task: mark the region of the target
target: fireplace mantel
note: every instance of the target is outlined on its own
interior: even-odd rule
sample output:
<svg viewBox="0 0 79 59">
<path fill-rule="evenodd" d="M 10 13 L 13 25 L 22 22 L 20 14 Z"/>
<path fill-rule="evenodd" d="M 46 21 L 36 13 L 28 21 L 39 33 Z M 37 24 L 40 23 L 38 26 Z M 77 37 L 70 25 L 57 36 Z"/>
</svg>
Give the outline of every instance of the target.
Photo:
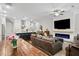
<svg viewBox="0 0 79 59">
<path fill-rule="evenodd" d="M 58 29 L 54 29 L 53 32 L 60 32 L 69 33 L 73 33 L 75 31 L 73 30 L 68 29 L 64 29 L 58 30 Z"/>
</svg>

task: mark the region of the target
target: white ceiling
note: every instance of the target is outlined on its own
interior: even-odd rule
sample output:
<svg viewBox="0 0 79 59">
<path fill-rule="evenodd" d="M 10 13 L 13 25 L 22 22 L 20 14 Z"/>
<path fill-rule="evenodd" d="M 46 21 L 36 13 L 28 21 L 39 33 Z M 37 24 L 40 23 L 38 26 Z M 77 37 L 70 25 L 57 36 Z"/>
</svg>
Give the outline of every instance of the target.
<svg viewBox="0 0 79 59">
<path fill-rule="evenodd" d="M 66 9 L 71 7 L 71 5 L 79 5 L 79 4 L 76 3 L 76 4 L 71 3 L 73 4 L 61 3 L 15 3 L 15 5 L 14 3 L 12 7 L 9 11 L 8 9 L 8 14 L 9 16 L 20 17 L 26 16 L 34 19 L 40 19 L 38 20 L 49 19 L 50 18 L 49 14 L 52 9 L 59 8 L 65 8 Z"/>
<path fill-rule="evenodd" d="M 8 15 L 11 16 L 23 17 L 24 16 L 30 17 L 34 19 L 45 19 L 49 17 L 49 13 L 52 9 L 61 7 L 66 4 L 62 3 L 64 4 L 54 3 L 17 3 L 12 5 L 14 6 L 9 10 L 8 11 Z"/>
<path fill-rule="evenodd" d="M 9 9 L 7 15 L 8 13 L 8 16 L 16 17 L 20 18 L 26 16 L 36 20 L 42 20 L 49 19 L 47 20 L 51 19 L 49 14 L 51 10 L 55 9 L 56 8 L 60 8 L 67 9 L 72 7 L 72 5 L 74 5 L 78 7 L 79 9 L 79 4 L 77 3 L 73 4 L 75 3 L 14 3 L 12 7 L 12 8 Z"/>
</svg>

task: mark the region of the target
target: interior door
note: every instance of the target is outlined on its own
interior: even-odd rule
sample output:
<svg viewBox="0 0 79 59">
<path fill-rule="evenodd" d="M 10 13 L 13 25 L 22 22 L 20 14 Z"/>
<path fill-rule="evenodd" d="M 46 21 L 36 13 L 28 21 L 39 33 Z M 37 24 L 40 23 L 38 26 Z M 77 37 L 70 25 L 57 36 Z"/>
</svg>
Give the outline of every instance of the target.
<svg viewBox="0 0 79 59">
<path fill-rule="evenodd" d="M 2 40 L 6 39 L 5 38 L 5 27 L 3 23 L 2 26 L 2 32 L 1 30 L 2 34 Z"/>
<path fill-rule="evenodd" d="M 11 20 L 6 20 L 6 36 L 13 33 L 13 22 L 9 21 Z"/>
</svg>

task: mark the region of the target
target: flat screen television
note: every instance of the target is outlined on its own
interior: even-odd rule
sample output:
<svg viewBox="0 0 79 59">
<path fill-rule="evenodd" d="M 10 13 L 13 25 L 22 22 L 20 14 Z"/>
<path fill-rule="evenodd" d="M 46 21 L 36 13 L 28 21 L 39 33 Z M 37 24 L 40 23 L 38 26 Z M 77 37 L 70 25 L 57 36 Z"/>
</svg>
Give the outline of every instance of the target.
<svg viewBox="0 0 79 59">
<path fill-rule="evenodd" d="M 60 20 L 54 21 L 54 28 L 57 29 L 70 29 L 70 19 L 62 19 L 64 20 Z"/>
</svg>

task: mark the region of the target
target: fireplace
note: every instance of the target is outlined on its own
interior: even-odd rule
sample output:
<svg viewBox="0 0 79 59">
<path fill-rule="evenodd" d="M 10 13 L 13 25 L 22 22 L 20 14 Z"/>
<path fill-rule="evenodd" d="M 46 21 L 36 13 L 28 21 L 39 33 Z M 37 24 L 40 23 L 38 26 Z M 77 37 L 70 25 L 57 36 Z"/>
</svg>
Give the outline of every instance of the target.
<svg viewBox="0 0 79 59">
<path fill-rule="evenodd" d="M 68 34 L 56 33 L 55 32 L 55 37 L 59 37 L 67 39 L 70 39 L 70 35 Z"/>
</svg>

